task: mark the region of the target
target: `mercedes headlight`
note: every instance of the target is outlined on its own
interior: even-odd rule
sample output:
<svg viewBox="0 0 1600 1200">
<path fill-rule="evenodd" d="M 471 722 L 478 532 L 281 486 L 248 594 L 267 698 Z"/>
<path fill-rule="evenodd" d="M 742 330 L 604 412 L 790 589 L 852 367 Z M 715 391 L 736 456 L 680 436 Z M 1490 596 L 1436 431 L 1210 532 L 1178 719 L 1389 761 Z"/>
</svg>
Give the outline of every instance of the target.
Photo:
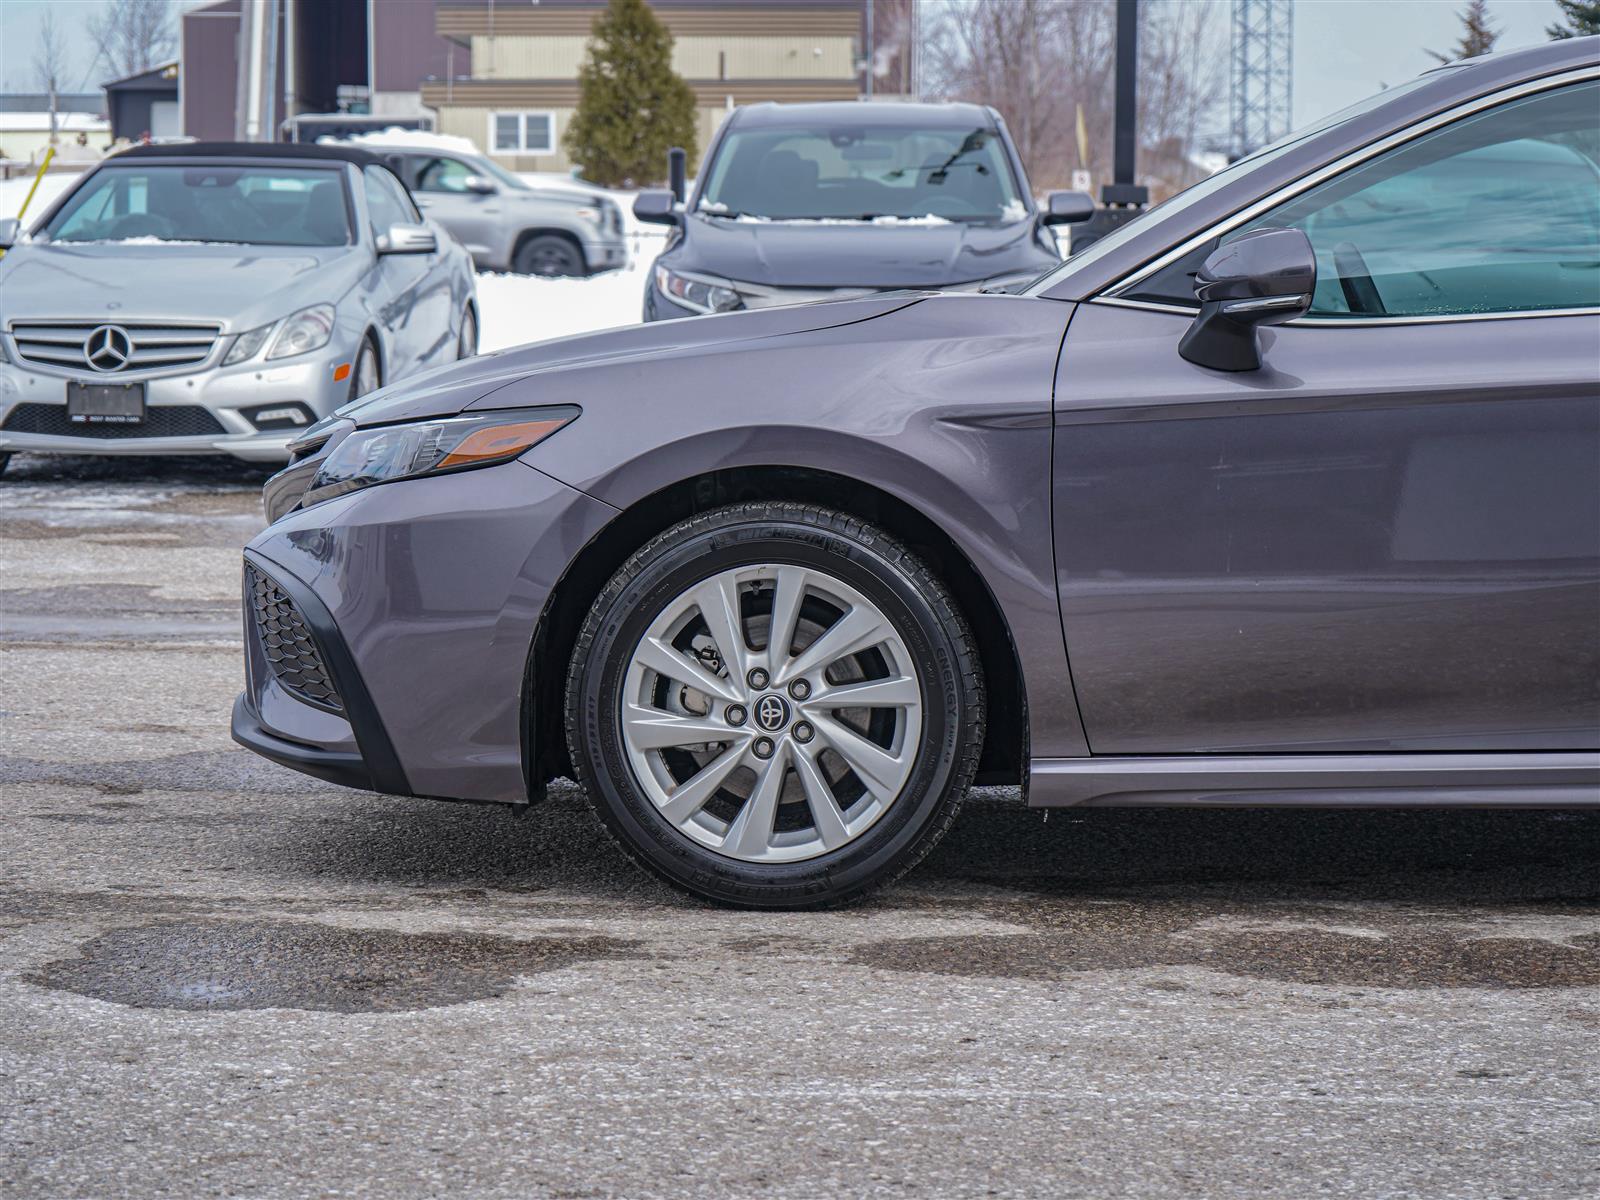
<svg viewBox="0 0 1600 1200">
<path fill-rule="evenodd" d="M 331 337 L 335 323 L 335 310 L 330 304 L 318 304 L 299 311 L 285 320 L 272 342 L 265 358 L 270 360 L 293 356 L 316 350 L 327 344 Z"/>
<path fill-rule="evenodd" d="M 254 357 L 262 348 L 274 326 L 270 324 L 238 335 L 223 361 L 222 366 L 230 366 Z"/>
<path fill-rule="evenodd" d="M 678 273 L 658 263 L 655 268 L 655 282 L 659 291 L 673 301 L 701 313 L 715 313 L 731 311 L 744 307 L 742 299 L 730 282 L 713 278 Z"/>
<path fill-rule="evenodd" d="M 578 406 L 556 406 L 479 414 L 355 430 L 338 443 L 320 465 L 301 502 L 302 508 L 365 487 L 399 480 L 493 465 L 514 459 L 574 420 L 580 413 Z"/>
</svg>

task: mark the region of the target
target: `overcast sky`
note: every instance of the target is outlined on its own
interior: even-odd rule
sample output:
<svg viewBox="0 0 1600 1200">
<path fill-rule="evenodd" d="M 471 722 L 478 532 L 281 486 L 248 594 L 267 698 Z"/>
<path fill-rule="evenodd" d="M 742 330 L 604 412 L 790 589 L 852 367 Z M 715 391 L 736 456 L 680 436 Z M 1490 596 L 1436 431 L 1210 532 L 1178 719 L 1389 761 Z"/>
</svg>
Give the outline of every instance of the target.
<svg viewBox="0 0 1600 1200">
<path fill-rule="evenodd" d="M 1390 85 L 1405 81 L 1433 64 L 1426 49 L 1448 49 L 1460 34 L 1459 12 L 1466 0 L 1296 0 L 1295 11 L 1295 124 L 1303 124 Z M 71 81 L 86 80 L 86 91 L 97 88 L 106 72 L 93 69 L 93 52 L 83 31 L 84 20 L 103 0 L 0 0 L 0 91 L 34 91 L 39 87 L 31 64 L 42 13 L 54 8 L 58 27 L 68 34 L 75 53 Z M 1544 29 L 1559 16 L 1554 0 L 1488 0 L 1492 20 L 1502 33 L 1498 48 L 1505 49 L 1546 41 Z M 1230 0 L 1182 0 L 1215 5 L 1220 54 L 1225 56 Z M 181 8 L 192 7 L 201 0 L 182 0 Z M 519 0 L 498 0 L 508 8 Z"/>
</svg>

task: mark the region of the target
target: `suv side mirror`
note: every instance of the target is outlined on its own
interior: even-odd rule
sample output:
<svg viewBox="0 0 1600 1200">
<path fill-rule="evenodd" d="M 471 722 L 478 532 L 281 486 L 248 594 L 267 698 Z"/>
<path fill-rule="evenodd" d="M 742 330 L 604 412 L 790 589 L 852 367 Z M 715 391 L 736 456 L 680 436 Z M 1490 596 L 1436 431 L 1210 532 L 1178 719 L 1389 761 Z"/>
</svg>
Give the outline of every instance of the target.
<svg viewBox="0 0 1600 1200">
<path fill-rule="evenodd" d="M 0 250 L 8 249 L 14 246 L 21 236 L 21 221 L 16 218 L 7 218 L 0 221 Z"/>
<path fill-rule="evenodd" d="M 463 188 L 470 193 L 480 195 L 488 195 L 495 194 L 498 190 L 493 182 L 481 175 L 473 174 L 467 176 L 463 181 Z"/>
<path fill-rule="evenodd" d="M 397 224 L 389 227 L 386 233 L 378 237 L 376 247 L 378 255 L 401 254 L 431 254 L 437 250 L 437 240 L 432 230 L 425 225 Z"/>
<path fill-rule="evenodd" d="M 1199 313 L 1179 344 L 1179 353 L 1186 360 L 1211 369 L 1227 371 L 1258 370 L 1262 364 L 1256 328 L 1282 323 L 1303 315 L 1310 307 L 1317 277 L 1316 257 L 1308 238 L 1300 229 L 1266 228 L 1253 231 L 1217 248 L 1206 258 L 1195 278 L 1195 294 L 1202 304 Z"/>
<path fill-rule="evenodd" d="M 676 202 L 673 192 L 667 189 L 648 189 L 640 192 L 633 205 L 634 216 L 642 222 L 666 225 L 678 225 L 682 223 L 682 216 L 676 209 Z"/>
<path fill-rule="evenodd" d="M 1095 215 L 1096 207 L 1093 197 L 1082 191 L 1054 191 L 1047 194 L 1045 211 L 1042 215 L 1042 223 L 1046 225 L 1071 224 L 1087 221 Z"/>
</svg>

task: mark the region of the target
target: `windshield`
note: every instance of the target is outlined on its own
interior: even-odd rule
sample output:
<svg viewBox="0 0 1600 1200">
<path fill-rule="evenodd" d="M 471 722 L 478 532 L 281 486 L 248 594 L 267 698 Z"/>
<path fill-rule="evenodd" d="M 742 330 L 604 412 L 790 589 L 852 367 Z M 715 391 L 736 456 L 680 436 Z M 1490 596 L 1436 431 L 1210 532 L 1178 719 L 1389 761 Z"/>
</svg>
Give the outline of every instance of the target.
<svg viewBox="0 0 1600 1200">
<path fill-rule="evenodd" d="M 193 164 L 148 166 L 131 164 L 102 167 L 67 200 L 42 231 L 49 239 L 61 243 L 145 240 L 176 242 L 331 247 L 352 242 L 341 168 Z"/>
<path fill-rule="evenodd" d="M 720 144 L 697 207 L 702 215 L 726 219 L 992 223 L 1023 220 L 1029 215 L 998 132 L 984 128 L 844 125 L 823 128 L 755 128 L 731 131 Z"/>
</svg>

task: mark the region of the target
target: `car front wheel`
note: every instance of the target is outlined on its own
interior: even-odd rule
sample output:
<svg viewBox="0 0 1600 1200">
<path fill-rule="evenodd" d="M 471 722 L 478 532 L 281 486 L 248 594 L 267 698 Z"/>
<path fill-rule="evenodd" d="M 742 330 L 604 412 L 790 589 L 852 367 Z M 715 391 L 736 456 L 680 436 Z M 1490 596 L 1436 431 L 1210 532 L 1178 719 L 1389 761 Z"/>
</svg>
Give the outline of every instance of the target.
<svg viewBox="0 0 1600 1200">
<path fill-rule="evenodd" d="M 711 511 L 677 524 L 638 551 L 601 591 L 576 642 L 568 684 L 567 721 L 571 756 L 603 822 L 634 860 L 676 885 L 720 903 L 790 909 L 843 902 L 894 878 L 917 863 L 950 827 L 976 765 L 985 719 L 981 674 L 970 631 L 946 588 L 924 563 L 887 534 L 840 512 L 792 503 L 751 503 Z"/>
</svg>

